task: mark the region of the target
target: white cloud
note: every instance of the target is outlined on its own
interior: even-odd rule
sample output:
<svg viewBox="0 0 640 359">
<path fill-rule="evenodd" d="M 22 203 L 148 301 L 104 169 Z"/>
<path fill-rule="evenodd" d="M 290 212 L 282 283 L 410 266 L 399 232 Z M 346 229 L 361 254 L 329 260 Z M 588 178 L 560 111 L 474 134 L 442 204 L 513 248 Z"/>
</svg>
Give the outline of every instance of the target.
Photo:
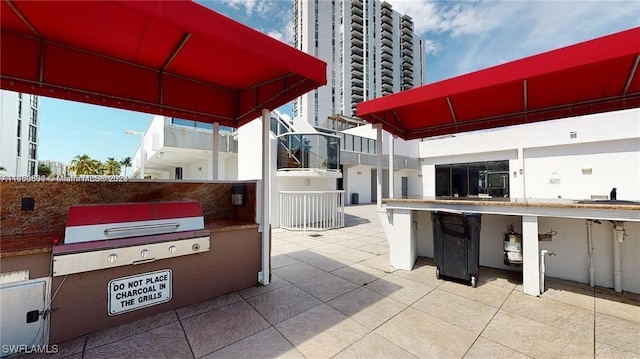
<svg viewBox="0 0 640 359">
<path fill-rule="evenodd" d="M 293 45 L 293 22 L 294 21 L 290 20 L 284 24 L 280 29 L 262 30 L 260 31 L 272 37 L 288 44 Z"/>
<path fill-rule="evenodd" d="M 389 0 L 396 11 L 407 14 L 413 18 L 415 30 L 425 39 L 427 62 L 432 69 L 437 69 L 436 78 L 450 77 L 576 43 L 640 25 L 640 2 L 623 0 L 608 1 L 468 1 Z"/>
<path fill-rule="evenodd" d="M 434 54 L 438 53 L 441 49 L 441 45 L 438 43 L 434 41 L 427 39 L 424 40 L 425 49 L 425 53 L 428 54 Z"/>
<path fill-rule="evenodd" d="M 270 7 L 268 1 L 264 0 L 218 0 L 222 3 L 232 8 L 237 9 L 244 9 L 247 16 L 252 16 L 255 11 L 258 14 L 263 15 L 267 13 Z"/>
</svg>

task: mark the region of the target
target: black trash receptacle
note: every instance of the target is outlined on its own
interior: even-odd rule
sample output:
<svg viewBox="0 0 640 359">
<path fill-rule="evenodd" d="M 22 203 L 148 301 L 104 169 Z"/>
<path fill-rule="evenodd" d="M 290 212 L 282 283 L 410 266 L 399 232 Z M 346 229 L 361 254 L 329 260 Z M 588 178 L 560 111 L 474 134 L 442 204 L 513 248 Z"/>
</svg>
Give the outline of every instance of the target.
<svg viewBox="0 0 640 359">
<path fill-rule="evenodd" d="M 357 193 L 352 193 L 351 196 L 351 203 L 352 205 L 360 203 L 359 202 L 359 194 Z"/>
<path fill-rule="evenodd" d="M 481 215 L 472 213 L 466 214 L 457 214 L 442 212 L 432 212 L 434 256 L 436 267 L 436 276 L 453 278 L 469 282 L 474 288 L 477 284 L 479 268 L 479 238 L 481 223 Z"/>
</svg>

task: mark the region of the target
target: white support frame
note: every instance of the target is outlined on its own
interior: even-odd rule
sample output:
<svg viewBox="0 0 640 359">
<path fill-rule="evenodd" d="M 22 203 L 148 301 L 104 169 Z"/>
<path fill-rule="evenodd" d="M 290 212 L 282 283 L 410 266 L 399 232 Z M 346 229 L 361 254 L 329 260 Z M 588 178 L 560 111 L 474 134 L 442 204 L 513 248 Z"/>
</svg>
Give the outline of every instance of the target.
<svg viewBox="0 0 640 359">
<path fill-rule="evenodd" d="M 270 111 L 263 108 L 262 113 L 262 194 L 262 269 L 260 277 L 260 282 L 264 285 L 270 284 L 270 264 L 271 260 L 270 241 L 271 230 L 270 221 L 270 199 L 271 189 L 270 142 Z"/>
<path fill-rule="evenodd" d="M 218 170 L 219 150 L 218 152 L 219 144 L 219 123 L 215 122 L 213 125 L 213 137 L 212 160 L 212 180 L 214 181 L 218 180 Z"/>
</svg>

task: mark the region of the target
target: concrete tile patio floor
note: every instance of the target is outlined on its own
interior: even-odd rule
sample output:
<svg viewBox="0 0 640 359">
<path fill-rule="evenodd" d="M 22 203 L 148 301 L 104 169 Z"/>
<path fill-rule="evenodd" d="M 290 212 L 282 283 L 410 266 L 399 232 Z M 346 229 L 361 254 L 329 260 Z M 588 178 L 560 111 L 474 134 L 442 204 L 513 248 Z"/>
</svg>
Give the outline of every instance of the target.
<svg viewBox="0 0 640 359">
<path fill-rule="evenodd" d="M 640 295 L 630 294 L 619 295 L 608 289 L 592 288 L 579 283 L 547 279 L 548 290 L 540 298 L 523 295 L 518 273 L 481 268 L 479 286 L 475 288 L 454 282 L 437 280 L 432 260 L 420 257 L 413 271 L 397 271 L 389 267 L 387 242 L 374 205 L 346 207 L 346 228 L 316 233 L 291 232 L 277 229 L 273 231 L 273 283 L 268 286 L 250 288 L 62 343 L 57 357 L 84 358 L 272 358 L 570 358 L 640 358 Z"/>
</svg>

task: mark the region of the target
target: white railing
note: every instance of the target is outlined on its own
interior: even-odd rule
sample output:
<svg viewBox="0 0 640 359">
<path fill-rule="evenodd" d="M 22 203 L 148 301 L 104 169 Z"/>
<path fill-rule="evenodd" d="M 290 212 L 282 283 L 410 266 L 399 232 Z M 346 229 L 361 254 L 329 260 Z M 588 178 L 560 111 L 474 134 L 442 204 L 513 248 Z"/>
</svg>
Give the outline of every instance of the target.
<svg viewBox="0 0 640 359">
<path fill-rule="evenodd" d="M 335 190 L 331 191 L 280 191 L 280 228 L 291 230 L 318 231 L 344 227 L 344 190 Z"/>
</svg>

